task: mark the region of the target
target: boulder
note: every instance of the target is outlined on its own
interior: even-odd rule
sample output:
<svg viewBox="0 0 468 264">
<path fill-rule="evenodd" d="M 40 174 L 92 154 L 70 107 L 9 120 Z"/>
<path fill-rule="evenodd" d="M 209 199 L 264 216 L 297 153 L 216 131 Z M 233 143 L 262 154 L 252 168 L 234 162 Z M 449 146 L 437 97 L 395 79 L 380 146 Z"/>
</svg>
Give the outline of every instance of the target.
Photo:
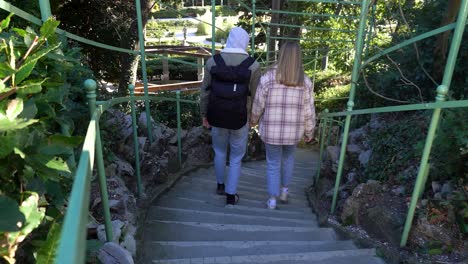
<svg viewBox="0 0 468 264">
<path fill-rule="evenodd" d="M 123 177 L 124 176 L 133 176 L 135 172 L 131 164 L 128 162 L 116 156 L 115 155 L 114 162 L 117 166 L 116 172 L 117 176 Z"/>
<path fill-rule="evenodd" d="M 99 250 L 98 254 L 98 258 L 101 263 L 106 264 L 133 264 L 134 262 L 132 257 L 130 253 L 119 245 L 119 244 L 112 242 L 107 242 L 109 243 L 105 243 L 103 247 Z"/>
<path fill-rule="evenodd" d="M 132 117 L 129 115 L 123 113 L 123 112 L 113 109 L 109 109 L 108 112 L 110 116 L 104 123 L 105 128 L 110 129 L 113 133 L 117 133 L 118 134 L 114 135 L 118 140 L 122 140 L 123 141 L 133 133 L 132 122 Z"/>
<path fill-rule="evenodd" d="M 124 226 L 124 222 L 123 222 L 119 220 L 115 220 L 111 222 L 112 226 L 112 242 L 114 242 L 118 243 L 120 239 L 122 232 L 122 227 Z M 102 224 L 97 227 L 97 235 L 99 240 L 105 242 L 106 240 L 106 233 L 104 224 Z"/>
<path fill-rule="evenodd" d="M 365 216 L 360 217 L 360 225 L 364 227 L 367 232 L 377 238 L 382 239 L 389 242 L 394 245 L 399 245 L 400 242 L 406 215 L 401 213 L 397 211 L 389 210 L 388 205 L 384 204 L 381 204 L 374 207 L 365 210 Z"/>
<path fill-rule="evenodd" d="M 372 153 L 372 149 L 371 151 L 370 149 L 366 151 L 361 153 L 358 158 L 361 165 L 361 166 L 365 167 L 369 161 Z"/>
</svg>

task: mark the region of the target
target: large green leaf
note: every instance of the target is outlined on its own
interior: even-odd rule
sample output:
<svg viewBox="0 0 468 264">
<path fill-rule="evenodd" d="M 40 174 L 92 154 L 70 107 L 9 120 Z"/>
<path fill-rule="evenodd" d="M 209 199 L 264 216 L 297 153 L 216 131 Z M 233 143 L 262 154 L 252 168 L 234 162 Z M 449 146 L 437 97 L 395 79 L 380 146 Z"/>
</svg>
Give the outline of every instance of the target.
<svg viewBox="0 0 468 264">
<path fill-rule="evenodd" d="M 33 94 L 41 92 L 42 88 L 42 84 L 45 80 L 46 79 L 42 80 L 29 80 L 22 83 L 22 85 L 17 87 L 17 94 L 23 95 L 28 94 Z"/>
<path fill-rule="evenodd" d="M 40 29 L 40 35 L 41 39 L 46 39 L 53 35 L 54 34 L 56 29 L 60 23 L 60 22 L 52 18 L 49 18 L 48 20 L 44 22 Z"/>
<path fill-rule="evenodd" d="M 18 98 L 11 100 L 8 105 L 6 112 L 6 115 L 8 119 L 13 120 L 23 111 L 23 101 L 21 98 Z"/>
<path fill-rule="evenodd" d="M 2 79 L 15 73 L 15 70 L 10 67 L 9 63 L 5 62 L 1 62 L 3 63 L 0 63 L 0 79 Z M 1 93 L 1 89 L 0 91 Z"/>
<path fill-rule="evenodd" d="M 20 209 L 16 201 L 4 195 L 0 195 L 0 211 L 2 215 L 0 218 L 0 233 L 5 232 L 15 232 L 19 230 L 18 223 L 22 223 L 19 225 L 22 226 L 25 221 L 25 216 L 20 211 Z"/>
<path fill-rule="evenodd" d="M 66 162 L 62 159 L 58 157 L 56 157 L 54 158 L 49 160 L 45 165 L 46 167 L 59 171 L 68 173 L 72 173 L 71 172 Z"/>
<path fill-rule="evenodd" d="M 22 228 L 21 232 L 26 235 L 30 233 L 39 226 L 45 215 L 45 209 L 38 207 L 39 200 L 39 196 L 37 193 L 33 193 L 20 205 L 20 211 L 24 214 L 26 221 L 26 225 Z"/>
<path fill-rule="evenodd" d="M 11 131 L 21 129 L 26 127 L 39 121 L 40 120 L 33 120 L 35 119 L 29 120 L 11 120 L 1 113 L 0 114 L 0 132 Z"/>
<path fill-rule="evenodd" d="M 16 139 L 14 135 L 13 135 L 5 134 L 7 135 L 0 136 L 0 159 L 5 157 L 9 155 L 13 150 L 16 144 Z"/>
<path fill-rule="evenodd" d="M 24 108 L 19 117 L 25 119 L 31 119 L 35 117 L 38 111 L 38 110 L 35 104 L 35 100 L 33 99 L 29 99 L 31 100 L 26 101 L 25 105 L 24 103 Z"/>
<path fill-rule="evenodd" d="M 27 58 L 23 65 L 17 70 L 15 78 L 16 85 L 18 85 L 30 75 L 34 67 L 38 60 L 53 50 L 58 48 L 59 47 L 61 43 L 55 43 L 57 44 L 47 46 L 47 47 L 38 51 Z"/>
<path fill-rule="evenodd" d="M 0 22 L 0 32 L 4 31 L 3 30 L 8 28 L 9 26 L 10 21 L 12 16 L 13 16 L 13 13 L 10 13 L 5 19 Z"/>
<path fill-rule="evenodd" d="M 69 137 L 61 135 L 53 135 L 46 140 L 48 141 L 44 143 L 39 146 L 38 151 L 40 153 L 48 155 L 58 155 L 62 154 L 67 153 L 74 147 L 78 146 L 79 145 L 83 142 L 83 138 L 81 137 L 73 137 L 71 136 Z"/>
<path fill-rule="evenodd" d="M 61 225 L 54 222 L 51 227 L 47 236 L 47 240 L 45 242 L 40 248 L 37 254 L 36 264 L 45 264 L 54 263 L 55 258 L 56 256 L 57 248 L 59 244 L 61 231 Z"/>
</svg>

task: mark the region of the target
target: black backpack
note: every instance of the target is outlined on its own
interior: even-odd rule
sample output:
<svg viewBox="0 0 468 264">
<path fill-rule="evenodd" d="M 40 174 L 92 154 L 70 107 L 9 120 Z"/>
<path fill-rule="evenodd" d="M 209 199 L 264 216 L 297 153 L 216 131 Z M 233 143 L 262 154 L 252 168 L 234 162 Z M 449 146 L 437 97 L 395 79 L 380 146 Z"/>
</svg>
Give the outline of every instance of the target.
<svg viewBox="0 0 468 264">
<path fill-rule="evenodd" d="M 250 94 L 249 89 L 249 85 L 251 74 L 249 68 L 256 60 L 249 56 L 237 66 L 227 66 L 219 53 L 213 57 L 216 64 L 210 70 L 212 80 L 210 86 L 206 89 L 210 91 L 207 113 L 207 118 L 210 125 L 217 127 L 231 129 L 240 129 L 247 123 L 247 98 Z"/>
</svg>

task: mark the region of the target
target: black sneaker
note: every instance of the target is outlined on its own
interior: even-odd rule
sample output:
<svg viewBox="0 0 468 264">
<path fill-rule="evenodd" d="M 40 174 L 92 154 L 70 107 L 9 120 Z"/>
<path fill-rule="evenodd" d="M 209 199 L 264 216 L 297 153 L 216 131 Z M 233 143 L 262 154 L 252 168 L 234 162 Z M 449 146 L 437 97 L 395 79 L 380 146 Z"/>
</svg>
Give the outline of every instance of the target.
<svg viewBox="0 0 468 264">
<path fill-rule="evenodd" d="M 221 195 L 225 195 L 225 186 L 224 182 L 223 184 L 219 184 L 219 182 L 217 185 L 216 194 Z"/>
<path fill-rule="evenodd" d="M 239 195 L 237 194 L 230 194 L 226 193 L 226 205 L 228 206 L 232 206 L 238 203 L 239 199 Z"/>
</svg>

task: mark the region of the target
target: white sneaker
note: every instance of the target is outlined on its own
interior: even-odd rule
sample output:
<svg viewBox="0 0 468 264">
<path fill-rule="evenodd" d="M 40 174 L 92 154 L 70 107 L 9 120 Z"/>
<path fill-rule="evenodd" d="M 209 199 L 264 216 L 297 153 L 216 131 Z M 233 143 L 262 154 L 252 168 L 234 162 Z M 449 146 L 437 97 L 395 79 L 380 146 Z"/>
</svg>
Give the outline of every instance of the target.
<svg viewBox="0 0 468 264">
<path fill-rule="evenodd" d="M 288 201 L 288 188 L 286 187 L 282 187 L 281 190 L 280 196 L 279 198 L 282 203 L 287 203 Z"/>
<path fill-rule="evenodd" d="M 267 208 L 270 209 L 276 209 L 276 199 L 271 198 L 267 200 Z"/>
</svg>

